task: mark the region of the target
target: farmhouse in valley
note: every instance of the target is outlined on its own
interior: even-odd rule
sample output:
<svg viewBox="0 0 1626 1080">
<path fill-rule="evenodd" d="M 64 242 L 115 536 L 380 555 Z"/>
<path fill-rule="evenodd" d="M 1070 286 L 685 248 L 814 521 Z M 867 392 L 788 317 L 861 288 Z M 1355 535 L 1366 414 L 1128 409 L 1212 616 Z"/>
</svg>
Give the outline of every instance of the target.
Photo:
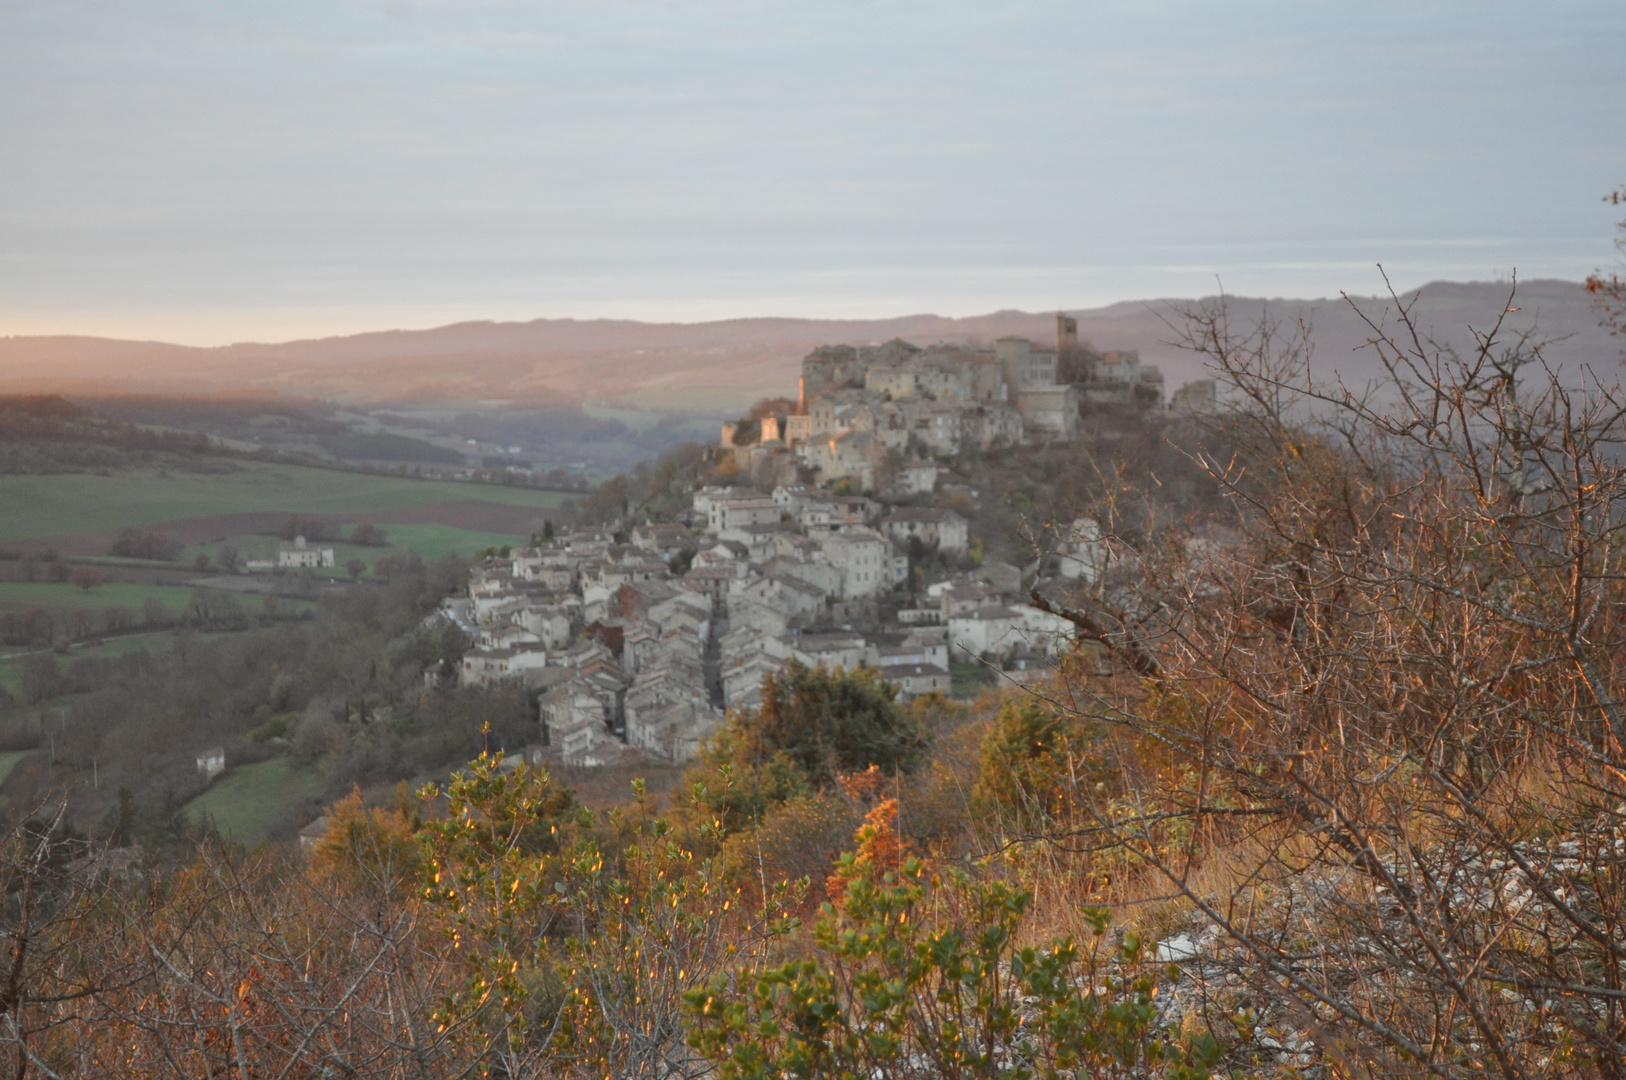
<svg viewBox="0 0 1626 1080">
<path fill-rule="evenodd" d="M 316 548 L 309 546 L 304 536 L 296 536 L 293 542 L 280 545 L 278 560 L 278 566 L 285 568 L 313 568 L 332 567 L 336 565 L 334 548 Z"/>
</svg>

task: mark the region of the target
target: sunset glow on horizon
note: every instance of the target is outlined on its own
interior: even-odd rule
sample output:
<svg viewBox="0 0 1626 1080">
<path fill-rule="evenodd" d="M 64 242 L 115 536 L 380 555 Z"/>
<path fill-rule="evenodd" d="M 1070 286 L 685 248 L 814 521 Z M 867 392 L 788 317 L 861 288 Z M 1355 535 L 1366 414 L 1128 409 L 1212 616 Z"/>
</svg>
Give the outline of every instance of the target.
<svg viewBox="0 0 1626 1080">
<path fill-rule="evenodd" d="M 1626 98 L 1626 20 L 1613 3 L 1296 5 L 1106 4 L 689 4 L 317 3 L 221 8 L 88 2 L 7 4 L 0 31 L 0 335 L 87 334 L 203 345 L 292 339 L 479 320 L 598 317 L 687 322 L 772 315 L 817 318 L 1094 307 L 1126 300 L 1216 292 L 1309 298 L 1381 291 L 1380 261 L 1401 289 L 1433 281 L 1582 276 L 1610 260 L 1611 213 L 1598 199 L 1626 176 L 1617 102 Z"/>
</svg>

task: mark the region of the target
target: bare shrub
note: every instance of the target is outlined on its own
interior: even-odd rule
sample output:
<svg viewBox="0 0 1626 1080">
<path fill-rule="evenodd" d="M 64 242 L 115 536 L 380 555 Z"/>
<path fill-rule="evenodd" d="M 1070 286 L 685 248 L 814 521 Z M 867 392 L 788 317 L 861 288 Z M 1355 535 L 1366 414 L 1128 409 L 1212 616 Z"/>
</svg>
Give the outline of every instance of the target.
<svg viewBox="0 0 1626 1080">
<path fill-rule="evenodd" d="M 1465 355 L 1428 341 L 1396 295 L 1386 322 L 1370 318 L 1371 345 L 1389 373 L 1385 385 L 1357 390 L 1311 378 L 1308 327 L 1235 326 L 1223 300 L 1187 311 L 1181 341 L 1208 361 L 1231 393 L 1198 458 L 1225 493 L 1233 540 L 1206 546 L 1175 525 L 1114 538 L 1130 556 L 1086 588 L 1036 587 L 1035 599 L 1066 616 L 1114 659 L 1112 675 L 1073 673 L 1057 706 L 1106 725 L 1095 755 L 1115 776 L 1071 791 L 1074 816 L 1047 840 L 1151 879 L 1147 890 L 1177 893 L 1218 938 L 1214 952 L 1266 1010 L 1351 1074 L 1619 1075 L 1626 1055 L 1626 948 L 1619 929 L 1626 912 L 1626 719 L 1618 695 L 1626 660 L 1621 553 L 1626 506 L 1626 394 L 1588 370 L 1557 370 L 1533 337 L 1505 339 L 1496 313 Z M 1096 513 L 1109 536 L 1125 508 L 1106 503 Z"/>
</svg>

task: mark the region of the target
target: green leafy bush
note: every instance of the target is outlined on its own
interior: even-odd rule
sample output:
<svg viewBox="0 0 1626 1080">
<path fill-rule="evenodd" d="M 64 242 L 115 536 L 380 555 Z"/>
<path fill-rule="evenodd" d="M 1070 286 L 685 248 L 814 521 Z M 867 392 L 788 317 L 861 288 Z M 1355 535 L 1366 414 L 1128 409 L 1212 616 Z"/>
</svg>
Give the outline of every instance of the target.
<svg viewBox="0 0 1626 1080">
<path fill-rule="evenodd" d="M 1039 699 L 1024 696 L 1005 702 L 989 727 L 980 747 L 981 769 L 971 798 L 976 812 L 1017 831 L 1030 832 L 1069 822 L 1081 785 L 1095 782 L 1094 761 L 1085 753 L 1086 725 L 1077 715 L 1062 711 Z"/>
<path fill-rule="evenodd" d="M 1109 948 L 1105 908 L 1089 912 L 1096 934 L 1087 948 L 1065 938 L 1042 948 L 1016 945 L 1031 894 L 999 881 L 980 881 L 958 871 L 929 880 L 926 864 L 911 858 L 894 874 L 881 876 L 862 856 L 845 855 L 837 873 L 848 881 L 845 895 L 826 907 L 814 930 L 819 953 L 773 967 L 717 978 L 685 995 L 693 1020 L 691 1043 L 714 1062 L 722 1080 L 767 1080 L 771 1077 L 889 1077 L 924 1075 L 940 1078 L 1121 1078 L 1157 1076 L 1177 1080 L 1206 1080 L 1221 1059 L 1225 1046 L 1209 1033 L 1176 1040 L 1157 1028 L 1156 970 L 1150 946 L 1127 932 Z"/>
<path fill-rule="evenodd" d="M 860 772 L 874 765 L 888 775 L 915 770 L 925 759 L 930 741 L 918 716 L 896 705 L 896 688 L 882 681 L 872 669 L 864 668 L 849 673 L 791 663 L 783 673 L 764 678 L 760 707 L 735 713 L 704 749 L 700 764 L 690 771 L 687 801 L 699 815 L 731 832 L 760 819 L 767 808 L 834 787 L 838 775 Z"/>
</svg>

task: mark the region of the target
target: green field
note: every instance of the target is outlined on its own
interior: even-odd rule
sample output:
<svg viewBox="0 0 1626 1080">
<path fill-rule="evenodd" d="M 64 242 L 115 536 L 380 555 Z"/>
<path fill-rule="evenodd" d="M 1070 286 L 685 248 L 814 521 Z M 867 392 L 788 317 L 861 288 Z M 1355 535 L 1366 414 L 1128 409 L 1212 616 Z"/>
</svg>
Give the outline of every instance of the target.
<svg viewBox="0 0 1626 1080">
<path fill-rule="evenodd" d="M 168 629 L 115 637 L 89 645 L 73 647 L 69 653 L 70 658 L 89 656 L 115 657 L 142 650 L 152 653 L 170 651 L 175 639 L 175 632 Z M 211 641 L 227 635 L 220 633 L 197 633 L 192 640 L 196 642 Z"/>
<path fill-rule="evenodd" d="M 113 657 L 141 650 L 153 653 L 167 652 L 173 647 L 175 631 L 170 629 L 110 637 L 94 643 L 72 646 L 65 655 L 58 656 L 59 663 L 66 665 L 77 659 L 96 656 Z M 21 664 L 27 655 L 45 650 L 16 646 L 0 646 L 0 684 L 15 695 L 21 688 Z M 220 631 L 195 634 L 193 641 L 211 641 L 228 635 Z M 0 586 L 0 596 L 4 595 L 4 586 Z"/>
<path fill-rule="evenodd" d="M 9 694 L 16 695 L 21 691 L 21 671 L 18 665 L 18 659 L 0 660 L 0 688 L 4 688 Z"/>
<path fill-rule="evenodd" d="M 187 804 L 185 811 L 196 822 L 211 821 L 224 838 L 251 845 L 264 840 L 278 815 L 290 805 L 317 791 L 321 783 L 315 772 L 296 769 L 288 758 L 277 758 L 232 770 L 221 777 L 205 792 Z"/>
<path fill-rule="evenodd" d="M 138 620 L 145 599 L 156 599 L 163 603 L 172 615 L 180 614 L 189 601 L 193 591 L 190 587 L 110 582 L 85 591 L 69 583 L 41 582 L 0 582 L 0 611 L 39 608 L 58 611 L 86 608 L 94 610 L 123 605 L 136 612 Z"/>
<path fill-rule="evenodd" d="M 446 481 L 424 481 L 258 462 L 232 462 L 230 472 L 207 474 L 144 468 L 107 476 L 83 474 L 15 475 L 0 478 L 0 543 L 107 531 L 183 519 L 259 511 L 335 514 L 397 510 L 438 502 L 472 500 L 539 508 L 557 508 L 568 496 L 561 493 Z"/>
</svg>

